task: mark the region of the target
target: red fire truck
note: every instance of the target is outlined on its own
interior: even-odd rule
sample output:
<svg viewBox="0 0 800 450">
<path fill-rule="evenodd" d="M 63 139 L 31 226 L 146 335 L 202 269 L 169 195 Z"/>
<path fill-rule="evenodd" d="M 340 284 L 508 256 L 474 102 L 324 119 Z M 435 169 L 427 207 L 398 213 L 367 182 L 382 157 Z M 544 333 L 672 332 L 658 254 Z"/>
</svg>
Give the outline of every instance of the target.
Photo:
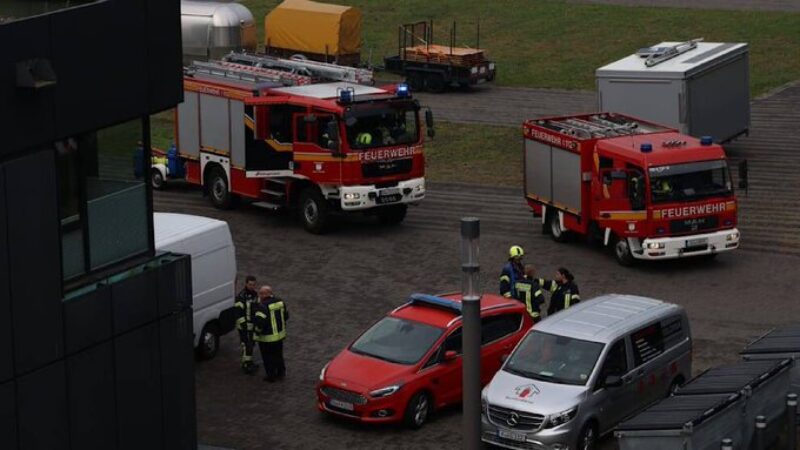
<svg viewBox="0 0 800 450">
<path fill-rule="evenodd" d="M 556 241 L 565 241 L 570 233 L 586 236 L 591 241 L 613 246 L 615 256 L 622 265 L 629 265 L 638 259 L 655 260 L 714 254 L 738 248 L 740 236 L 737 226 L 737 205 L 724 150 L 709 137 L 698 139 L 680 134 L 673 129 L 614 113 L 594 114 L 547 118 L 526 121 L 523 126 L 525 179 L 524 184 L 526 199 L 535 216 L 541 216 L 543 231 L 551 234 Z"/>
<path fill-rule="evenodd" d="M 168 160 L 158 167 L 179 167 L 189 182 L 201 185 L 215 207 L 228 208 L 239 198 L 251 199 L 254 205 L 272 209 L 295 207 L 307 231 L 318 233 L 325 230 L 332 213 L 365 211 L 375 215 L 384 223 L 399 223 L 404 219 L 408 205 L 421 201 L 425 195 L 423 140 L 419 119 L 420 106 L 405 85 L 380 88 L 341 82 L 284 86 L 286 79 L 276 83 L 274 77 L 262 76 L 259 69 L 228 64 L 210 63 L 187 68 L 184 80 L 184 101 L 176 110 L 176 149 L 160 159 L 178 159 L 177 165 Z M 433 135 L 432 115 L 428 109 L 425 114 L 429 136 Z M 152 172 L 164 178 L 165 170 Z"/>
</svg>

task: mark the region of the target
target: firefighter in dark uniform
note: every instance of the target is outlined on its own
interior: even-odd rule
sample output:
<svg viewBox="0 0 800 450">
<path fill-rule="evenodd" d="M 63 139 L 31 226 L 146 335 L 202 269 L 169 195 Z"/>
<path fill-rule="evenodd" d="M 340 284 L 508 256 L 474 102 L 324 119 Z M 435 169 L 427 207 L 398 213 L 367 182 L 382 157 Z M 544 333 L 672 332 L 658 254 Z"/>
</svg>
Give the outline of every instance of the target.
<svg viewBox="0 0 800 450">
<path fill-rule="evenodd" d="M 534 324 L 541 320 L 542 306 L 545 300 L 542 288 L 543 279 L 535 278 L 535 268 L 531 265 L 524 265 L 524 279 L 517 281 L 516 286 L 516 299 L 520 301 L 526 305 L 526 310 L 531 317 Z"/>
<path fill-rule="evenodd" d="M 255 339 L 258 343 L 266 374 L 264 380 L 273 382 L 284 377 L 286 372 L 283 354 L 283 342 L 286 336 L 286 324 L 289 318 L 289 313 L 284 301 L 274 296 L 270 286 L 262 286 L 258 291 L 259 301 L 255 308 Z"/>
<path fill-rule="evenodd" d="M 517 298 L 516 291 L 516 282 L 524 279 L 524 267 L 522 263 L 522 258 L 524 254 L 522 247 L 516 245 L 509 248 L 509 260 L 503 267 L 500 278 L 500 294 L 507 298 Z"/>
<path fill-rule="evenodd" d="M 542 287 L 545 291 L 551 292 L 550 302 L 548 308 L 548 316 L 570 307 L 580 302 L 580 296 L 577 284 L 575 283 L 573 274 L 565 268 L 561 267 L 556 272 L 554 280 L 543 280 Z"/>
<path fill-rule="evenodd" d="M 256 278 L 251 275 L 247 275 L 245 282 L 245 287 L 237 294 L 234 305 L 236 313 L 236 328 L 239 334 L 241 346 L 241 366 L 243 371 L 248 374 L 254 374 L 258 366 L 253 361 L 253 353 L 254 343 L 253 338 L 254 326 L 253 322 L 254 314 L 253 308 L 258 300 L 258 294 L 256 290 Z"/>
</svg>

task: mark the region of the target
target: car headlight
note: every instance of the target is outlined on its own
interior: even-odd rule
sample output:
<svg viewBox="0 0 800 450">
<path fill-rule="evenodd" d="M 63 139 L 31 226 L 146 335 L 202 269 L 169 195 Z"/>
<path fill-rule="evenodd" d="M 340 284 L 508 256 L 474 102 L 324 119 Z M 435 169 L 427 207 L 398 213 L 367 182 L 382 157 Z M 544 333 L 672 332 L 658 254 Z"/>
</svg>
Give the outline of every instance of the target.
<svg viewBox="0 0 800 450">
<path fill-rule="evenodd" d="M 478 68 L 476 67 L 472 67 L 470 70 L 471 73 L 473 74 L 477 74 L 478 72 Z"/>
<path fill-rule="evenodd" d="M 647 244 L 647 249 L 661 249 L 665 248 L 665 244 L 660 242 L 652 242 Z"/>
<path fill-rule="evenodd" d="M 738 240 L 740 236 L 739 232 L 734 232 L 727 235 L 726 238 L 727 241 L 733 241 Z"/>
<path fill-rule="evenodd" d="M 386 397 L 392 395 L 398 391 L 402 387 L 401 383 L 389 386 L 368 392 L 371 397 L 378 398 Z"/>
<path fill-rule="evenodd" d="M 424 182 L 419 184 L 414 188 L 416 192 L 421 192 L 425 190 L 425 186 Z"/>
<path fill-rule="evenodd" d="M 553 428 L 564 424 L 570 421 L 576 416 L 577 412 L 577 406 L 570 409 L 561 412 L 556 414 L 552 414 L 547 417 L 547 421 L 544 428 Z"/>
<path fill-rule="evenodd" d="M 490 63 L 489 65 L 489 69 L 490 71 L 495 70 L 495 65 L 494 63 Z"/>
<path fill-rule="evenodd" d="M 483 412 L 487 412 L 488 403 L 487 396 L 485 390 L 481 392 L 481 409 Z"/>
<path fill-rule="evenodd" d="M 320 382 L 321 381 L 324 381 L 325 376 L 328 365 L 327 363 L 321 370 L 319 377 Z"/>
<path fill-rule="evenodd" d="M 344 199 L 347 200 L 353 200 L 360 199 L 361 196 L 360 193 L 345 193 L 344 195 Z"/>
</svg>

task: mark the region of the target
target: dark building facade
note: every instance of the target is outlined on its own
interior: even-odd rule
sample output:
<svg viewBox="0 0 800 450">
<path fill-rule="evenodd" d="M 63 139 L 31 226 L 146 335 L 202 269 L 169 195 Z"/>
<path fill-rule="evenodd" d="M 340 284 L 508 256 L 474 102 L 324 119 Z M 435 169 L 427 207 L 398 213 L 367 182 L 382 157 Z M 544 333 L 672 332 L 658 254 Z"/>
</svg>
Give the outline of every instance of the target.
<svg viewBox="0 0 800 450">
<path fill-rule="evenodd" d="M 173 107 L 182 100 L 181 69 L 180 4 L 178 0 L 109 0 L 77 2 L 1 2 L 0 14 L 0 133 L 4 138 L 0 150 L 0 449 L 196 449 L 190 263 L 186 255 L 156 254 L 153 243 L 152 196 L 149 185 L 133 177 L 133 156 L 136 145 L 150 146 L 150 115 Z"/>
</svg>

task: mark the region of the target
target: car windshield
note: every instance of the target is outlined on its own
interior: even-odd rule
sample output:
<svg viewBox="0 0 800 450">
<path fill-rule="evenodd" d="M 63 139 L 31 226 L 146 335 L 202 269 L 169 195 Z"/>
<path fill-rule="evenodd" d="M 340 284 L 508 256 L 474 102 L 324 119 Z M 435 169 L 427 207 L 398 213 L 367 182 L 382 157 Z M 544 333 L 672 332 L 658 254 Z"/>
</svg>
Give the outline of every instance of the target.
<svg viewBox="0 0 800 450">
<path fill-rule="evenodd" d="M 408 320 L 391 317 L 386 317 L 374 325 L 359 338 L 350 348 L 351 352 L 373 357 L 395 363 L 409 365 L 416 363 L 425 355 L 442 334 L 443 330 L 432 326 Z"/>
<path fill-rule="evenodd" d="M 705 161 L 677 165 L 653 167 L 649 169 L 651 193 L 653 203 L 661 203 L 679 200 L 688 200 L 720 195 L 731 195 L 732 187 L 726 161 Z"/>
<path fill-rule="evenodd" d="M 387 108 L 356 110 L 346 118 L 346 135 L 350 148 L 360 150 L 399 145 L 408 145 L 415 144 L 419 138 L 419 130 L 416 111 L 412 104 L 398 105 Z"/>
<path fill-rule="evenodd" d="M 563 384 L 578 385 L 586 385 L 604 345 L 600 343 L 587 341 L 535 331 L 526 336 L 510 357 L 503 369 L 509 372 L 528 378 Z"/>
</svg>

